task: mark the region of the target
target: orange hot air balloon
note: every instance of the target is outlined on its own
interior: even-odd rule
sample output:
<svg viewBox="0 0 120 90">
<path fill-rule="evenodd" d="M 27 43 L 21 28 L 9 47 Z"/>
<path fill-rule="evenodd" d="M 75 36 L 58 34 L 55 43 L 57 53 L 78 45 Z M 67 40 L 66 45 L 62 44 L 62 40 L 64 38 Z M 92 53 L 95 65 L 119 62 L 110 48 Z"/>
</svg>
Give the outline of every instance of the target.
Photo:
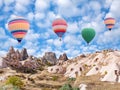
<svg viewBox="0 0 120 90">
<path fill-rule="evenodd" d="M 8 22 L 8 28 L 11 33 L 12 34 L 14 38 L 16 38 L 19 43 L 20 43 L 25 36 L 28 31 L 30 26 L 29 21 L 22 17 L 17 17 L 13 19 Z"/>
<path fill-rule="evenodd" d="M 53 31 L 55 32 L 60 39 L 61 42 L 62 35 L 63 36 L 67 29 L 67 23 L 64 19 L 60 18 L 58 18 L 54 20 L 52 24 Z"/>
<path fill-rule="evenodd" d="M 115 24 L 115 19 L 111 17 L 107 18 L 104 20 L 104 22 L 107 28 L 111 31 L 111 30 Z"/>
</svg>

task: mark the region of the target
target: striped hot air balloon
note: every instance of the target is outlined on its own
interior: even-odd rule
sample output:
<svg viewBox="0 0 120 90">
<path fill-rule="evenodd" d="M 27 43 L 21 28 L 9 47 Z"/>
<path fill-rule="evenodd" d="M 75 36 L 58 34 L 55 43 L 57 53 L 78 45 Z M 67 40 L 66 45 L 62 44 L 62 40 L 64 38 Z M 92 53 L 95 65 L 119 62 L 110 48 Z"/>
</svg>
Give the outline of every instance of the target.
<svg viewBox="0 0 120 90">
<path fill-rule="evenodd" d="M 111 17 L 107 18 L 104 20 L 104 22 L 105 24 L 108 29 L 111 30 L 115 24 L 115 19 Z"/>
<path fill-rule="evenodd" d="M 11 33 L 12 34 L 14 38 L 16 38 L 19 43 L 20 43 L 25 36 L 28 31 L 30 26 L 29 21 L 22 17 L 15 17 L 15 18 L 9 21 L 8 24 L 8 28 Z"/>
<path fill-rule="evenodd" d="M 52 24 L 53 31 L 55 32 L 60 39 L 60 42 L 62 37 L 66 31 L 67 27 L 67 23 L 64 19 L 58 18 L 59 19 L 55 19 Z"/>
</svg>

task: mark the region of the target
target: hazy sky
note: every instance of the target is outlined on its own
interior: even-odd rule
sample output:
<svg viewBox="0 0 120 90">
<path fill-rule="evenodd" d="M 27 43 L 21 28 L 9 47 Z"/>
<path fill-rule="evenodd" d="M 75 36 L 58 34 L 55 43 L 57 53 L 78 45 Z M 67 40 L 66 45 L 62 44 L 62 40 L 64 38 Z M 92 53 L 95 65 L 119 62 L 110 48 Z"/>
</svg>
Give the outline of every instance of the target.
<svg viewBox="0 0 120 90">
<path fill-rule="evenodd" d="M 120 49 L 120 10 L 119 12 L 120 6 L 120 0 L 0 0 L 0 55 L 1 55 L 5 54 L 8 50 L 10 46 L 14 46 L 15 48 L 20 50 L 23 48 L 27 48 L 29 54 L 32 55 L 38 56 L 42 56 L 44 52 L 49 51 L 55 52 L 58 56 L 62 53 L 66 52 L 69 57 L 73 57 L 78 55 L 82 53 L 90 52 L 94 52 L 100 50 L 112 48 L 113 49 Z M 22 16 L 29 20 L 30 24 L 30 29 L 27 34 L 25 38 L 23 39 L 21 44 L 18 44 L 17 40 L 11 35 L 7 28 L 7 23 L 9 19 L 15 16 L 15 15 L 20 16 Z M 58 17 L 64 18 L 67 22 L 68 26 L 67 31 L 64 35 L 62 39 L 62 42 L 60 42 L 58 37 L 57 36 L 53 31 L 51 25 L 53 20 L 57 18 Z M 96 33 L 96 35 L 92 42 L 91 42 L 89 46 L 87 46 L 81 35 L 81 30 L 87 27 L 91 27 L 95 29 Z M 107 17 L 113 17 L 116 19 L 116 23 L 112 31 L 108 31 L 105 25 L 104 24 L 104 19 Z"/>
</svg>

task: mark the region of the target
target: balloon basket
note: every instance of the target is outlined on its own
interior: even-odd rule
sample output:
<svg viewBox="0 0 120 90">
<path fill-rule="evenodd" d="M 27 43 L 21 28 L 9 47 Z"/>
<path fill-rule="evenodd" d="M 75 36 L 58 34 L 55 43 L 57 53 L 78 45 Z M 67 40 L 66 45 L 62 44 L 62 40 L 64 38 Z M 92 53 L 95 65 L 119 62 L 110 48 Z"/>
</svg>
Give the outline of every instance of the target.
<svg viewBox="0 0 120 90">
<path fill-rule="evenodd" d="M 61 37 L 60 39 L 59 37 L 59 41 L 62 41 Z"/>
</svg>

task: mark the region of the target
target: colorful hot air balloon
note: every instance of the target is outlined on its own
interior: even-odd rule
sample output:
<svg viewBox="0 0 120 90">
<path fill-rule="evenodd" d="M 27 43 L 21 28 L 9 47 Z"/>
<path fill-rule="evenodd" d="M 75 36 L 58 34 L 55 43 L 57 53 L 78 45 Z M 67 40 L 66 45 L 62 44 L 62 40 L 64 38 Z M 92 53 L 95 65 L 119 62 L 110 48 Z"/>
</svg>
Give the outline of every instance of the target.
<svg viewBox="0 0 120 90">
<path fill-rule="evenodd" d="M 66 31 L 67 27 L 67 23 L 64 19 L 58 18 L 59 19 L 55 19 L 52 24 L 52 27 L 54 31 L 60 39 L 60 42 L 62 37 Z"/>
<path fill-rule="evenodd" d="M 16 38 L 19 43 L 20 43 L 25 36 L 28 31 L 30 26 L 29 21 L 22 17 L 17 17 L 13 19 L 8 22 L 8 28 L 11 33 L 12 34 L 14 38 Z"/>
<path fill-rule="evenodd" d="M 90 28 L 84 28 L 82 31 L 82 36 L 83 38 L 87 43 L 88 44 L 92 41 L 95 36 L 96 33 L 94 29 Z"/>
<path fill-rule="evenodd" d="M 111 30 L 115 24 L 115 19 L 111 17 L 107 18 L 104 20 L 104 22 L 105 24 L 108 29 Z"/>
</svg>

